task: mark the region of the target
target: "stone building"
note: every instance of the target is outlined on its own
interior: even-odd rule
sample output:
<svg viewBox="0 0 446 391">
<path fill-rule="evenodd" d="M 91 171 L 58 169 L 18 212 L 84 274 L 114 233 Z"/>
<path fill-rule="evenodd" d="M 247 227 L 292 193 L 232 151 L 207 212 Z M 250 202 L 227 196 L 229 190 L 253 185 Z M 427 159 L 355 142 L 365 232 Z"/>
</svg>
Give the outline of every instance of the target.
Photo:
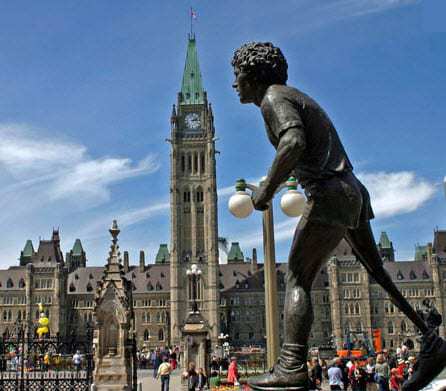
<svg viewBox="0 0 446 391">
<path fill-rule="evenodd" d="M 254 249 L 249 259 L 245 257 L 238 243 L 232 243 L 228 252 L 224 254 L 225 263 L 219 263 L 219 249 L 226 246 L 226 241 L 218 236 L 214 117 L 204 89 L 199 66 L 195 37 L 189 36 L 186 60 L 181 88 L 171 114 L 171 177 L 170 184 L 171 206 L 171 245 L 161 244 L 155 258 L 146 260 L 145 253 L 131 254 L 124 251 L 122 263 L 125 278 L 131 282 L 138 346 L 149 349 L 158 346 L 179 344 L 182 326 L 191 307 L 192 297 L 186 271 L 194 262 L 202 271 L 198 292 L 198 304 L 210 330 L 209 340 L 213 345 L 217 344 L 219 332 L 228 333 L 231 345 L 264 345 L 266 332 L 265 324 L 263 268 Z M 39 240 L 36 251 L 31 240 L 27 240 L 19 258 L 19 264 L 0 271 L 0 333 L 14 333 L 18 320 L 26 323 L 31 331 L 36 326 L 39 315 L 37 303 L 44 303 L 50 319 L 50 332 L 65 334 L 85 332 L 85 326 L 93 320 L 93 307 L 96 288 L 104 273 L 104 267 L 88 266 L 87 255 L 79 238 L 64 258 L 60 245 L 59 230 L 54 230 L 50 240 Z M 345 241 L 339 244 L 325 267 L 320 270 L 313 285 L 313 300 L 315 315 L 311 344 L 315 346 L 326 345 L 331 339 L 340 348 L 349 340 L 371 340 L 372 330 L 381 329 L 384 347 L 394 348 L 409 339 L 416 344 L 414 328 L 393 305 L 385 294 L 361 265 Z M 382 233 L 377 246 L 384 260 L 386 269 L 411 303 L 418 309 L 424 297 L 432 300 L 441 313 L 445 314 L 446 254 L 446 231 L 435 230 L 432 243 L 416 247 L 413 261 L 395 262 L 395 248 L 386 233 Z M 277 264 L 279 308 L 284 306 L 286 264 Z"/>
</svg>

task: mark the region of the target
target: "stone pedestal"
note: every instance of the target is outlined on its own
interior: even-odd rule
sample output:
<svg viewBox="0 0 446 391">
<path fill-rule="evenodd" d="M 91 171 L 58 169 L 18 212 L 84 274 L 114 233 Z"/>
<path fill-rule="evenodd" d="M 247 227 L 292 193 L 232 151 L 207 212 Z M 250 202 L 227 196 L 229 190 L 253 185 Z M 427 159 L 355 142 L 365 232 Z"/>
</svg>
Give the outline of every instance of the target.
<svg viewBox="0 0 446 391">
<path fill-rule="evenodd" d="M 193 362 L 196 364 L 196 369 L 198 372 L 198 368 L 203 368 L 206 373 L 208 372 L 209 364 L 209 359 L 208 348 L 210 335 L 209 332 L 209 326 L 200 313 L 196 312 L 190 314 L 182 330 L 182 349 L 183 353 L 182 364 L 182 373 L 187 372 L 190 363 Z M 187 380 L 182 380 L 182 389 L 187 391 Z"/>
</svg>

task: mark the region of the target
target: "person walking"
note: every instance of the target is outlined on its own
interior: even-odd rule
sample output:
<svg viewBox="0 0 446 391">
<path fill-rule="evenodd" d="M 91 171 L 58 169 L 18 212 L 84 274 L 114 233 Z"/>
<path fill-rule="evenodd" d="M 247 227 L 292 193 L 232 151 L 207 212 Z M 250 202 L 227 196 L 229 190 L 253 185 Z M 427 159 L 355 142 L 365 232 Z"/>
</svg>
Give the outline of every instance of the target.
<svg viewBox="0 0 446 391">
<path fill-rule="evenodd" d="M 376 391 L 375 374 L 375 366 L 374 362 L 373 357 L 369 357 L 367 361 L 366 370 L 365 368 L 366 375 L 367 387 L 367 391 Z"/>
<path fill-rule="evenodd" d="M 207 384 L 207 377 L 204 372 L 203 368 L 199 368 L 198 373 L 198 381 L 197 385 L 198 391 L 202 391 L 206 388 Z"/>
<path fill-rule="evenodd" d="M 390 368 L 388 364 L 385 359 L 383 354 L 378 354 L 377 359 L 377 361 L 375 367 L 375 379 L 378 384 L 378 387 L 379 391 L 389 391 Z"/>
<path fill-rule="evenodd" d="M 187 383 L 188 391 L 196 391 L 196 389 L 198 385 L 198 374 L 196 370 L 196 366 L 194 362 L 190 362 L 188 368 L 188 370 L 184 373 L 183 374 L 183 378 L 187 379 L 188 385 Z"/>
<path fill-rule="evenodd" d="M 239 377 L 238 370 L 237 361 L 236 357 L 231 357 L 231 362 L 228 369 L 227 382 L 234 385 L 238 385 L 239 383 Z"/>
<path fill-rule="evenodd" d="M 342 390 L 343 388 L 343 373 L 341 367 L 341 361 L 339 358 L 335 358 L 333 362 L 333 364 L 328 370 L 328 377 L 330 389 L 331 391 L 335 391 Z"/>
<path fill-rule="evenodd" d="M 161 391 L 169 391 L 170 378 L 170 374 L 172 371 L 172 367 L 169 362 L 169 360 L 167 356 L 163 357 L 163 362 L 159 365 L 156 378 L 158 379 L 161 378 Z"/>
</svg>

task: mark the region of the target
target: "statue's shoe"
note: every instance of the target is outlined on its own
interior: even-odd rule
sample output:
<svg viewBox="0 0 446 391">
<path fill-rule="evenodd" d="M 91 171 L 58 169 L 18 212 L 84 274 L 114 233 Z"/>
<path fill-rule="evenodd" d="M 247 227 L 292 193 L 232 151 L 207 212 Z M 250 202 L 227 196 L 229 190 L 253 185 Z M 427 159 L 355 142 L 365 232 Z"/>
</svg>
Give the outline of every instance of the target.
<svg viewBox="0 0 446 391">
<path fill-rule="evenodd" d="M 304 365 L 299 369 L 287 370 L 277 365 L 267 373 L 263 375 L 248 379 L 248 384 L 253 390 L 270 391 L 308 391 L 308 371 L 306 366 Z"/>
<path fill-rule="evenodd" d="M 428 334 L 422 337 L 421 351 L 417 357 L 413 375 L 403 384 L 402 391 L 416 391 L 420 390 L 429 384 L 443 369 L 446 365 L 446 341 L 439 337 L 434 330 Z"/>
</svg>

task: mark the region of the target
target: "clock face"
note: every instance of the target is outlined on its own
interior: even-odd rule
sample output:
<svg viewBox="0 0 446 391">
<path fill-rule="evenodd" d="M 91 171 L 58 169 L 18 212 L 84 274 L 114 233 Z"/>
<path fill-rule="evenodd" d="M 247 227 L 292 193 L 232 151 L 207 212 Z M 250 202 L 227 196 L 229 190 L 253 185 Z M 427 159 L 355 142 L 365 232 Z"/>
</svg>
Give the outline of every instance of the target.
<svg viewBox="0 0 446 391">
<path fill-rule="evenodd" d="M 198 114 L 196 113 L 190 113 L 186 115 L 185 120 L 186 126 L 190 129 L 196 130 L 197 129 L 200 127 L 200 118 Z"/>
</svg>

